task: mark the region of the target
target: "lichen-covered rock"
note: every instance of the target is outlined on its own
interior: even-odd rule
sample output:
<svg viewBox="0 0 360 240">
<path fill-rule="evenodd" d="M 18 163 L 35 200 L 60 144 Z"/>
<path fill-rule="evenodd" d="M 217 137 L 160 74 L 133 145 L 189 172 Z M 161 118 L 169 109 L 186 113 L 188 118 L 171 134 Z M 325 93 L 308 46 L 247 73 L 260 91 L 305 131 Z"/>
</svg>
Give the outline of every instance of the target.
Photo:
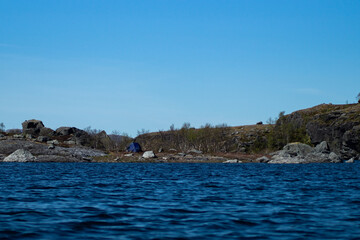
<svg viewBox="0 0 360 240">
<path fill-rule="evenodd" d="M 17 150 L 8 156 L 2 161 L 7 162 L 32 162 L 36 161 L 36 157 L 35 157 L 28 151 L 23 149 L 19 149 Z"/>
</svg>

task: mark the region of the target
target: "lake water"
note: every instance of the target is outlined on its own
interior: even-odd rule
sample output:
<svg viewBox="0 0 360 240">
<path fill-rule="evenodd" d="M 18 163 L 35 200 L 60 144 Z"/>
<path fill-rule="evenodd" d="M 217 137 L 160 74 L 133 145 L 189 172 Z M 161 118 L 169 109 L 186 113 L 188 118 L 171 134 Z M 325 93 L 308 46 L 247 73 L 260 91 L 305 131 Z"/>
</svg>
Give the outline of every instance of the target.
<svg viewBox="0 0 360 240">
<path fill-rule="evenodd" d="M 317 164 L 295 165 L 245 164 L 218 164 L 96 163 L 0 163 L 0 239 L 180 239 L 356 239 L 360 239 L 360 164 Z"/>
</svg>

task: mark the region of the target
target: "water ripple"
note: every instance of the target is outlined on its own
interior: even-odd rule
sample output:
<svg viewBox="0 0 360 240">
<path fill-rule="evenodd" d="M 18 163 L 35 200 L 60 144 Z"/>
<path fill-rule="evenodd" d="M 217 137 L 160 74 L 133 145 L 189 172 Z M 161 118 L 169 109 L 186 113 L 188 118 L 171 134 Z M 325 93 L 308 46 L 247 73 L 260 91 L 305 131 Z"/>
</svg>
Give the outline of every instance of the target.
<svg viewBox="0 0 360 240">
<path fill-rule="evenodd" d="M 128 163 L 110 164 L 72 163 L 44 163 L 38 164 L 0 163 L 0 239 L 154 239 L 341 239 L 358 239 L 360 235 L 360 164 L 324 164 L 290 165 L 245 164 L 234 165 L 216 164 L 132 164 Z"/>
</svg>

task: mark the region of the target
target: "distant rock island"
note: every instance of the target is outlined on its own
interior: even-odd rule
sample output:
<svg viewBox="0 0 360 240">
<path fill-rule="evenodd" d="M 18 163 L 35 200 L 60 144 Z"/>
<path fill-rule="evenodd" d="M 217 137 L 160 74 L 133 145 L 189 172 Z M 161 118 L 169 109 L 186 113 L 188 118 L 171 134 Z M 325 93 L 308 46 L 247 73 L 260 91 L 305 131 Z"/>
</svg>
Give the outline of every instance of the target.
<svg viewBox="0 0 360 240">
<path fill-rule="evenodd" d="M 9 162 L 215 162 L 238 163 L 254 162 L 265 163 L 310 163 L 314 162 L 325 163 L 353 162 L 360 158 L 360 104 L 348 104 L 342 105 L 322 104 L 314 107 L 297 111 L 287 115 L 280 113 L 277 119 L 266 124 L 259 122 L 253 125 L 230 127 L 225 125 L 217 126 L 206 125 L 197 129 L 191 128 L 189 124 L 184 124 L 181 129 L 170 128 L 170 130 L 141 134 L 134 139 L 117 135 L 109 135 L 104 131 L 91 132 L 72 127 L 60 127 L 55 130 L 45 127 L 42 121 L 34 119 L 23 121 L 21 130 L 4 132 L 0 133 L 0 161 Z M 138 143 L 144 152 L 128 153 L 125 148 L 132 142 Z"/>
</svg>

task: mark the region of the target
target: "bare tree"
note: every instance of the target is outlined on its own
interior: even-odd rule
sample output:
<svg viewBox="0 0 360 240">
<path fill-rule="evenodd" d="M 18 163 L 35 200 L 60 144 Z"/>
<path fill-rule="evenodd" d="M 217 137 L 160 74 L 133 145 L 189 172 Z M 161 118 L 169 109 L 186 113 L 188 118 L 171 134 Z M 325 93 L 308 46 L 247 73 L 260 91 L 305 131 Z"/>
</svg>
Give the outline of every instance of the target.
<svg viewBox="0 0 360 240">
<path fill-rule="evenodd" d="M 143 127 L 141 130 L 137 130 L 137 136 L 138 136 L 149 133 L 150 131 L 149 130 L 145 130 Z"/>
<path fill-rule="evenodd" d="M 4 123 L 1 122 L 0 125 L 0 132 L 4 132 L 5 131 L 5 127 Z"/>
</svg>

